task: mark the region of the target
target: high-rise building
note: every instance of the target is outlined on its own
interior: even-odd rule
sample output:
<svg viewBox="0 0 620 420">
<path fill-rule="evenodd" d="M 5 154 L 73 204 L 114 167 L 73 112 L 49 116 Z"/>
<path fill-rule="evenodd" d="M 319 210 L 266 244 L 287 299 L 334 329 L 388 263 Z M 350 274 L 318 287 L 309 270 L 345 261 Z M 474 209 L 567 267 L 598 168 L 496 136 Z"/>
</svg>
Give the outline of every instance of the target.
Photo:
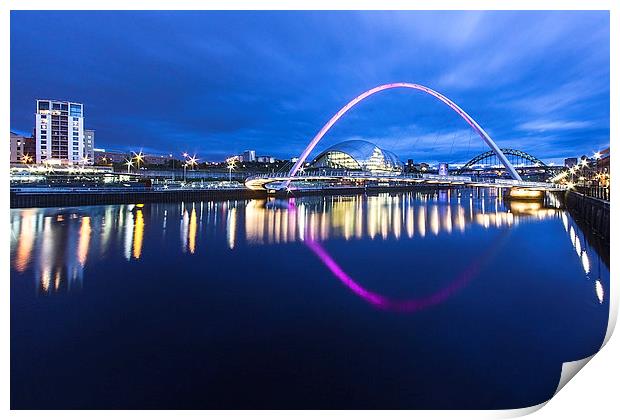
<svg viewBox="0 0 620 420">
<path fill-rule="evenodd" d="M 95 134 L 95 130 L 89 129 L 84 129 L 84 158 L 85 156 L 89 164 L 94 164 L 95 160 L 94 159 L 94 150 Z"/>
<path fill-rule="evenodd" d="M 36 123 L 35 127 L 36 139 L 36 163 L 45 162 L 55 164 L 77 164 L 84 161 L 84 116 L 82 104 L 67 101 L 45 100 L 36 100 Z"/>
<path fill-rule="evenodd" d="M 252 162 L 256 161 L 256 152 L 253 150 L 247 150 L 243 152 L 243 162 Z"/>
</svg>

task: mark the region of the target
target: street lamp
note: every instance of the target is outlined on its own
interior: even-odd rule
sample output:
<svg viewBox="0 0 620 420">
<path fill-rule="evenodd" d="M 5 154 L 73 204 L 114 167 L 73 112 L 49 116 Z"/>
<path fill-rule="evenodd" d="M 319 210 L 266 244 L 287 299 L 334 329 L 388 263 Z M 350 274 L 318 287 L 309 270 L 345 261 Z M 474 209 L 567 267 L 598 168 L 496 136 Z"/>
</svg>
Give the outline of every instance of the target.
<svg viewBox="0 0 620 420">
<path fill-rule="evenodd" d="M 131 159 L 126 159 L 125 164 L 127 167 L 128 174 L 131 174 L 131 168 L 133 165 L 133 160 Z"/>
<path fill-rule="evenodd" d="M 136 165 L 138 170 L 139 170 L 141 161 L 142 162 L 144 162 L 144 155 L 141 150 L 139 153 L 132 152 L 135 154 L 134 158 L 136 161 Z"/>
<path fill-rule="evenodd" d="M 175 175 L 174 171 L 175 167 L 175 161 L 174 156 L 171 152 L 169 155 L 170 159 L 171 157 L 172 165 L 172 181 L 176 180 L 175 179 Z"/>
<path fill-rule="evenodd" d="M 236 169 L 235 168 L 236 158 L 232 157 L 226 160 L 226 161 L 228 165 L 227 167 L 229 171 L 229 182 L 233 181 L 232 180 L 232 170 Z"/>
<path fill-rule="evenodd" d="M 186 163 L 192 167 L 192 171 L 194 167 L 196 164 L 197 166 L 198 160 L 195 155 L 191 157 L 190 156 Z"/>
</svg>

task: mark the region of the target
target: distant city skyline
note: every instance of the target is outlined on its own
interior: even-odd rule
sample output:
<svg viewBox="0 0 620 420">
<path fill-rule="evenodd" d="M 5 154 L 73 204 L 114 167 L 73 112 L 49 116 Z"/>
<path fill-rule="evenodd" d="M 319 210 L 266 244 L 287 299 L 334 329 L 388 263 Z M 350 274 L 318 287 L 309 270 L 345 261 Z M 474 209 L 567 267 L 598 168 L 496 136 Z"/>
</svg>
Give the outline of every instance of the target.
<svg viewBox="0 0 620 420">
<path fill-rule="evenodd" d="M 523 150 L 547 162 L 563 163 L 563 158 L 588 154 L 609 146 L 609 12 L 603 11 L 474 12 L 140 12 L 12 11 L 11 16 L 11 131 L 29 135 L 34 127 L 35 99 L 53 98 L 84 103 L 87 126 L 97 131 L 96 147 L 163 154 L 187 152 L 214 161 L 248 150 L 281 158 L 296 157 L 326 121 L 347 102 L 364 91 L 379 84 L 402 81 L 424 84 L 451 98 L 480 123 L 500 146 Z M 464 162 L 487 148 L 461 120 L 437 100 L 418 93 L 394 91 L 378 94 L 343 118 L 325 138 L 316 152 L 344 140 L 366 139 L 396 153 L 402 160 Z"/>
</svg>

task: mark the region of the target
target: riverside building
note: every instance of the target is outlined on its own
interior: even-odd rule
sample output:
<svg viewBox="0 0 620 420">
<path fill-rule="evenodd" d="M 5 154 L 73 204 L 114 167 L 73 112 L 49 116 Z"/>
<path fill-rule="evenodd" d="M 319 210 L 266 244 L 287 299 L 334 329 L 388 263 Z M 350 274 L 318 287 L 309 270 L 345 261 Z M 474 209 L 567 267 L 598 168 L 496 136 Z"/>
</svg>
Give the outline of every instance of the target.
<svg viewBox="0 0 620 420">
<path fill-rule="evenodd" d="M 36 147 L 36 163 L 43 163 L 69 165 L 84 163 L 86 157 L 84 145 L 84 121 L 83 104 L 74 102 L 40 99 L 36 101 L 36 120 L 35 125 Z"/>
</svg>

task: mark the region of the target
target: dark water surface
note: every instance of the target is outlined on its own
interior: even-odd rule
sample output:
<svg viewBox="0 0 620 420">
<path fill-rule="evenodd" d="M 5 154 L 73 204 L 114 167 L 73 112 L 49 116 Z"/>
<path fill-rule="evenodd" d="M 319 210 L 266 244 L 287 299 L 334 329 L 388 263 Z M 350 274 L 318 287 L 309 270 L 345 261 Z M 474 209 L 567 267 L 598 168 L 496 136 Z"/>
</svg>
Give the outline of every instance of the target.
<svg viewBox="0 0 620 420">
<path fill-rule="evenodd" d="M 563 363 L 595 354 L 604 339 L 608 316 L 609 271 L 568 213 L 552 195 L 544 204 L 505 202 L 490 189 L 435 192 L 261 200 L 11 210 L 11 408 L 516 408 L 541 403 L 554 393 Z"/>
</svg>

